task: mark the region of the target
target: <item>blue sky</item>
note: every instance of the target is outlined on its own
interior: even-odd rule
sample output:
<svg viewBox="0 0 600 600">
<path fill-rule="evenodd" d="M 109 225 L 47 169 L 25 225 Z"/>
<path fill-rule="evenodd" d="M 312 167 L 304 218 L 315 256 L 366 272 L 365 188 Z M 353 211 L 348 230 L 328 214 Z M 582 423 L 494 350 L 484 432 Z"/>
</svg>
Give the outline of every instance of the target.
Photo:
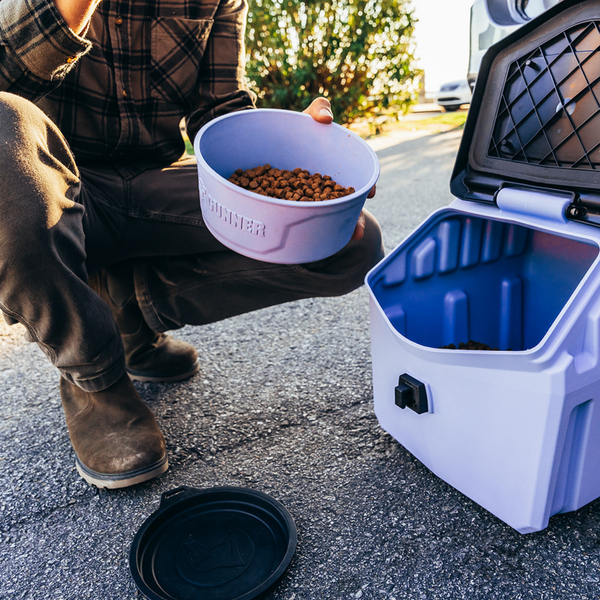
<svg viewBox="0 0 600 600">
<path fill-rule="evenodd" d="M 436 91 L 442 83 L 466 77 L 468 65 L 469 39 L 469 19 L 470 9 L 473 0 L 412 0 L 412 5 L 419 20 L 416 27 L 417 54 L 421 68 L 425 69 L 425 79 L 426 91 Z"/>
</svg>

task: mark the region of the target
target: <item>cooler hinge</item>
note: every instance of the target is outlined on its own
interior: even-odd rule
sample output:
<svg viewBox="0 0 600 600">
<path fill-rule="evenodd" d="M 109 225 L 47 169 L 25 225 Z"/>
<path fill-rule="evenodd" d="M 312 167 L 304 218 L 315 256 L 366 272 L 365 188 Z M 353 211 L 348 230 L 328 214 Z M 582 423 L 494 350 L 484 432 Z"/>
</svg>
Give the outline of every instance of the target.
<svg viewBox="0 0 600 600">
<path fill-rule="evenodd" d="M 578 197 L 574 192 L 558 191 L 532 187 L 503 184 L 495 195 L 495 202 L 500 210 L 513 213 L 533 216 L 557 222 L 564 223 L 578 215 L 573 214 L 573 209 L 577 210 L 577 203 Z"/>
</svg>

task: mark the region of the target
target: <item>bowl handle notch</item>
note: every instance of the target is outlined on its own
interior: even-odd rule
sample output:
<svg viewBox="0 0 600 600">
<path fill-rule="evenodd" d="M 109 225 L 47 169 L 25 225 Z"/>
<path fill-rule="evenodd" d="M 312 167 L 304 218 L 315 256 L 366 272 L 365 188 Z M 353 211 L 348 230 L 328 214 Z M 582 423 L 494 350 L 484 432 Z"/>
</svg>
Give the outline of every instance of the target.
<svg viewBox="0 0 600 600">
<path fill-rule="evenodd" d="M 161 509 L 169 505 L 174 502 L 181 500 L 183 498 L 191 497 L 197 494 L 199 492 L 195 488 L 191 488 L 187 486 L 181 486 L 163 493 L 161 497 L 160 506 Z"/>
</svg>

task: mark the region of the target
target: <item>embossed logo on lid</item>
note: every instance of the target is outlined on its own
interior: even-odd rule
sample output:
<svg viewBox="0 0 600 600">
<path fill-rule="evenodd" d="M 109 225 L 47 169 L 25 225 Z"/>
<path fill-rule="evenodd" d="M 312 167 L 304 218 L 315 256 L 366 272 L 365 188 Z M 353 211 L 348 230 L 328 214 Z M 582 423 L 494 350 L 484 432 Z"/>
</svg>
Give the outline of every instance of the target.
<svg viewBox="0 0 600 600">
<path fill-rule="evenodd" d="M 252 562 L 255 552 L 254 544 L 248 534 L 238 529 L 223 531 L 216 529 L 203 532 L 199 535 L 194 533 L 190 534 L 180 547 L 177 554 L 177 567 L 181 576 L 193 584 L 201 586 L 211 586 L 225 583 L 234 579 L 243 573 Z"/>
</svg>

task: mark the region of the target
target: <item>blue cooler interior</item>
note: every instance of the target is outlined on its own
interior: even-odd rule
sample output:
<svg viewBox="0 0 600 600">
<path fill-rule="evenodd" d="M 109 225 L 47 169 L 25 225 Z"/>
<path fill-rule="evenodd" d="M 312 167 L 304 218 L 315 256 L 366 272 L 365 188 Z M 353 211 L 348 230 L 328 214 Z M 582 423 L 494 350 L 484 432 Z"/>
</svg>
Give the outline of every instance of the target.
<svg viewBox="0 0 600 600">
<path fill-rule="evenodd" d="M 369 285 L 394 329 L 411 341 L 424 346 L 437 348 L 475 341 L 498 350 L 518 351 L 531 349 L 540 343 L 597 257 L 599 246 L 522 226 L 468 215 L 455 214 L 437 219 L 405 246 L 397 249 L 386 260 L 384 267 L 370 276 Z"/>
<path fill-rule="evenodd" d="M 575 510 L 600 497 L 600 101 L 600 0 L 563 0 L 490 48 L 482 62 L 450 183 L 454 202 L 434 213 L 365 277 L 370 296 L 374 406 L 380 425 L 435 474 L 523 534 L 545 528 L 553 514 Z"/>
</svg>

